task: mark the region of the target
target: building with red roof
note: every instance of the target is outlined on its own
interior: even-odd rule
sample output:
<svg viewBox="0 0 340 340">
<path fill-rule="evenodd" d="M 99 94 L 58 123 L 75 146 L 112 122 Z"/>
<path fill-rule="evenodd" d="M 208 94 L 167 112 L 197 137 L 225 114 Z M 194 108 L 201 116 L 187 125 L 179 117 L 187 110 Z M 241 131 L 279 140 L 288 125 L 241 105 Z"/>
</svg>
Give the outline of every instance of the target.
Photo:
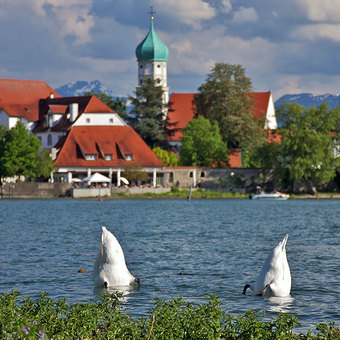
<svg viewBox="0 0 340 340">
<path fill-rule="evenodd" d="M 88 96 L 81 96 L 57 98 L 51 98 L 41 99 L 39 102 L 39 119 L 34 125 L 33 132 L 41 141 L 42 147 L 46 149 L 51 149 L 65 136 L 70 128 L 79 124 L 94 125 L 126 125 L 117 113 L 100 100 L 94 95 Z"/>
<path fill-rule="evenodd" d="M 0 79 L 0 124 L 10 129 L 14 127 L 19 120 L 30 130 L 35 122 L 39 119 L 39 100 L 42 98 L 47 98 L 51 96 L 60 97 L 60 95 L 45 82 L 43 81 L 24 80 L 8 79 Z"/>
<path fill-rule="evenodd" d="M 126 125 L 94 125 L 90 126 L 84 125 L 77 125 L 72 127 L 58 153 L 54 166 L 56 173 L 56 178 L 64 178 L 64 181 L 71 182 L 73 176 L 80 178 L 88 177 L 92 172 L 99 172 L 111 178 L 114 184 L 120 185 L 120 175 L 124 168 L 131 165 L 135 165 L 142 166 L 144 170 L 152 174 L 155 178 L 157 170 L 161 169 L 165 166 L 157 157 L 138 134 L 130 127 Z"/>
<path fill-rule="evenodd" d="M 169 135 L 168 139 L 171 145 L 177 150 L 180 146 L 183 133 L 183 129 L 187 126 L 188 122 L 194 118 L 195 114 L 195 106 L 194 99 L 195 93 L 173 93 L 170 100 L 168 114 L 169 123 L 176 123 L 175 127 L 177 130 L 171 135 Z M 279 139 L 278 135 L 272 131 L 277 129 L 277 125 L 274 104 L 270 90 L 269 92 L 254 92 L 250 94 L 254 102 L 253 109 L 253 116 L 260 119 L 264 116 L 265 122 L 264 127 L 268 132 L 268 137 L 270 141 Z M 241 154 L 241 149 L 230 150 L 228 162 L 230 167 L 242 167 Z"/>
<path fill-rule="evenodd" d="M 174 133 L 167 138 L 173 146 L 179 146 L 183 135 L 182 131 L 187 125 L 190 120 L 194 118 L 195 114 L 194 93 L 172 93 L 169 105 L 168 118 L 170 123 L 176 123 L 175 127 L 179 130 Z M 271 91 L 267 92 L 254 92 L 250 94 L 254 102 L 253 109 L 253 116 L 259 119 L 265 117 L 265 122 L 264 129 L 269 130 L 276 130 L 277 126 L 274 103 L 273 101 Z"/>
</svg>

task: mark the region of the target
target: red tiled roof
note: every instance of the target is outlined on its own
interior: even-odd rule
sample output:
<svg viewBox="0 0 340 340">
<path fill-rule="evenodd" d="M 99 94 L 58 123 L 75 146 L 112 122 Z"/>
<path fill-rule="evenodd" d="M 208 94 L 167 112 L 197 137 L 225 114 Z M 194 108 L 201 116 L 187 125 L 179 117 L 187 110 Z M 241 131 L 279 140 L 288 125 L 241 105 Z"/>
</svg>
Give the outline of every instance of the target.
<svg viewBox="0 0 340 340">
<path fill-rule="evenodd" d="M 91 96 L 89 101 L 85 108 L 84 112 L 87 113 L 99 113 L 116 112 L 108 106 L 97 97 L 98 96 L 92 95 L 94 96 Z"/>
<path fill-rule="evenodd" d="M 231 149 L 229 155 L 228 154 L 228 159 L 229 167 L 234 168 L 241 168 L 242 166 L 241 149 Z"/>
<path fill-rule="evenodd" d="M 168 141 L 177 141 L 181 140 L 182 136 L 183 136 L 182 129 L 186 127 L 189 121 L 193 119 L 194 115 L 194 106 L 193 102 L 195 93 L 173 93 L 171 96 L 169 109 L 168 113 L 169 123 L 177 123 L 173 128 L 180 129 L 172 135 L 168 137 Z"/>
<path fill-rule="evenodd" d="M 251 93 L 251 98 L 252 98 L 254 102 L 253 109 L 253 114 L 255 118 L 261 119 L 266 113 L 268 109 L 269 101 L 271 93 L 269 92 L 255 92 Z"/>
<path fill-rule="evenodd" d="M 37 121 L 39 118 L 39 100 L 42 98 L 46 98 L 53 94 L 55 98 L 61 96 L 44 81 L 19 80 L 13 79 L 0 79 L 0 108 L 10 116 L 15 117 L 23 117 L 29 121 Z"/>
<path fill-rule="evenodd" d="M 122 167 L 126 165 L 139 164 L 144 167 L 163 167 L 163 164 L 135 131 L 131 127 L 125 126 L 74 126 L 70 131 L 63 146 L 62 147 L 54 164 L 54 167 L 82 167 L 86 168 L 105 167 Z M 132 153 L 133 157 L 133 161 L 126 161 L 117 149 L 117 145 L 121 146 Z M 85 154 L 93 154 L 97 155 L 97 159 L 92 161 L 84 158 L 77 145 L 80 147 Z M 102 151 L 106 154 L 112 154 L 112 160 L 104 160 L 98 148 L 104 146 Z"/>
<path fill-rule="evenodd" d="M 68 106 L 66 105 L 61 105 L 52 104 L 48 105 L 48 108 L 51 112 L 56 113 L 65 114 L 67 112 Z"/>
<path fill-rule="evenodd" d="M 173 93 L 171 96 L 168 114 L 169 122 L 178 124 L 174 127 L 181 130 L 177 131 L 172 135 L 168 137 L 168 141 L 180 141 L 183 135 L 182 129 L 186 127 L 189 121 L 193 119 L 195 114 L 195 106 L 193 102 L 194 97 L 195 93 Z M 267 112 L 270 96 L 270 92 L 254 92 L 250 94 L 254 102 L 253 111 L 254 117 L 255 117 L 260 119 L 262 115 L 266 114 Z"/>
</svg>

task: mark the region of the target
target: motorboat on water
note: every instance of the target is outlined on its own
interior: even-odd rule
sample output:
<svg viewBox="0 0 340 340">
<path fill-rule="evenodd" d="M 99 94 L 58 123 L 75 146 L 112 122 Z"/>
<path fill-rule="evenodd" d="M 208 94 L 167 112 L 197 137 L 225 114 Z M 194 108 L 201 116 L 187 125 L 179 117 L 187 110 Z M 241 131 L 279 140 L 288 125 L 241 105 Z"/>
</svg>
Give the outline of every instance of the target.
<svg viewBox="0 0 340 340">
<path fill-rule="evenodd" d="M 250 195 L 249 199 L 262 199 L 279 200 L 287 200 L 289 197 L 289 195 L 284 193 L 279 192 L 275 191 L 277 192 L 268 193 L 262 192 L 252 195 Z"/>
</svg>

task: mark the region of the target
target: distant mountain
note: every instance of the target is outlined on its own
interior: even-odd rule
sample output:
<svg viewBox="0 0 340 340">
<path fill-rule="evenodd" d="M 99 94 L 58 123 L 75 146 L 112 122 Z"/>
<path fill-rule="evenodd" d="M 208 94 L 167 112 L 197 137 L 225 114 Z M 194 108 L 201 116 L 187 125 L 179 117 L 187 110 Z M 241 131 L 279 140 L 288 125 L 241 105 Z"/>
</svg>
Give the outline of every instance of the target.
<svg viewBox="0 0 340 340">
<path fill-rule="evenodd" d="M 333 108 L 340 105 L 340 95 L 325 94 L 321 95 L 313 95 L 309 93 L 303 93 L 301 94 L 288 94 L 281 97 L 276 101 L 275 102 L 275 108 L 277 108 L 284 102 L 294 102 L 299 104 L 307 108 L 316 105 L 316 106 L 320 106 L 323 102 L 327 102 L 329 106 L 329 108 Z"/>
<path fill-rule="evenodd" d="M 65 85 L 63 85 L 55 89 L 60 95 L 64 97 L 79 96 L 83 95 L 88 92 L 93 91 L 95 94 L 100 93 L 104 93 L 109 96 L 113 97 L 112 91 L 106 87 L 98 80 L 93 80 L 95 81 L 77 81 L 69 83 Z"/>
</svg>

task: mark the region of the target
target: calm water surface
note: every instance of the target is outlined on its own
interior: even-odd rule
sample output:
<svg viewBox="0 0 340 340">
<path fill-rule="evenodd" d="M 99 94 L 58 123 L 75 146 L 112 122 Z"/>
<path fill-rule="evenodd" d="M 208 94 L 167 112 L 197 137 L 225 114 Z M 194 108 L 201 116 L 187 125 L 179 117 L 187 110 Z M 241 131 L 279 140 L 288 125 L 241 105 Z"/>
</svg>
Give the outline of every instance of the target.
<svg viewBox="0 0 340 340">
<path fill-rule="evenodd" d="M 316 323 L 334 321 L 339 325 L 340 315 L 340 200 L 300 200 L 276 201 L 226 200 L 166 200 L 160 199 L 140 200 L 136 199 L 108 200 L 57 200 L 0 200 L 0 292 L 9 292 L 13 289 L 21 291 L 25 295 L 35 296 L 41 291 L 48 291 L 52 298 L 67 297 L 70 303 L 85 302 L 96 297 L 92 284 L 92 269 L 100 248 L 101 236 L 101 226 L 105 225 L 118 239 L 124 250 L 127 264 L 132 274 L 141 280 L 143 286 L 125 291 L 124 304 L 134 316 L 145 316 L 153 305 L 152 299 L 169 299 L 179 296 L 195 304 L 205 301 L 204 295 L 213 294 L 219 297 L 225 309 L 234 314 L 251 309 L 267 311 L 268 317 L 280 311 L 294 313 L 302 324 L 301 331 L 313 329 Z M 281 299 L 269 299 L 241 295 L 244 284 L 254 282 L 267 255 L 288 232 L 287 254 L 292 276 L 291 298 Z M 76 272 L 81 268 L 87 269 L 87 273 L 80 274 Z M 181 272 L 191 275 L 177 275 Z"/>
</svg>

